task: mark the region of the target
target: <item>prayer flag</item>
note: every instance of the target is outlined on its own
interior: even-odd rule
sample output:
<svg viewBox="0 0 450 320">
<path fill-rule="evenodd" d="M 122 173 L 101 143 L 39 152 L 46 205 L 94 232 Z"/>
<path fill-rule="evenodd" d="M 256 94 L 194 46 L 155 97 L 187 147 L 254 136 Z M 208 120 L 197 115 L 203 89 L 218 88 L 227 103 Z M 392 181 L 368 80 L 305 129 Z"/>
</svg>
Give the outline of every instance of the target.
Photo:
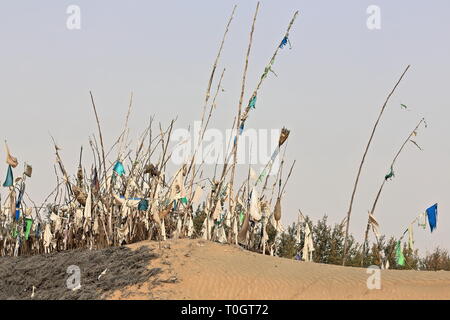
<svg viewBox="0 0 450 320">
<path fill-rule="evenodd" d="M 125 174 L 125 170 L 123 164 L 119 161 L 117 161 L 113 168 L 114 172 L 116 172 L 119 176 L 123 176 L 121 175 Z"/>
<path fill-rule="evenodd" d="M 433 232 L 437 225 L 437 216 L 438 212 L 437 209 L 437 204 L 432 205 L 434 206 L 429 207 L 426 211 L 427 217 L 428 217 L 428 221 L 430 226 L 431 232 Z"/>
<path fill-rule="evenodd" d="M 9 187 L 13 186 L 13 181 L 14 181 L 13 177 L 13 173 L 12 170 L 11 165 L 9 165 L 7 171 L 7 176 L 5 181 L 3 185 L 5 187 Z"/>
<path fill-rule="evenodd" d="M 404 266 L 405 262 L 405 258 L 403 254 L 403 251 L 401 246 L 401 242 L 399 241 L 397 241 L 396 250 L 396 261 L 397 265 L 399 265 Z"/>
</svg>

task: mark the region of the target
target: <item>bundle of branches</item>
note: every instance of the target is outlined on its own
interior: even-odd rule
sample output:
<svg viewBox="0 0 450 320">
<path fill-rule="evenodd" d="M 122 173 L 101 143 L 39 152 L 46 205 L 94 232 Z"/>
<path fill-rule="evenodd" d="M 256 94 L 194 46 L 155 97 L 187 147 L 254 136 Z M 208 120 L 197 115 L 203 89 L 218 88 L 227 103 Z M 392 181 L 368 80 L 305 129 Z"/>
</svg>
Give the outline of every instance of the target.
<svg viewBox="0 0 450 320">
<path fill-rule="evenodd" d="M 83 147 L 80 152 L 78 167 L 72 176 L 66 169 L 61 154 L 61 149 L 53 138 L 56 161 L 55 171 L 56 186 L 39 207 L 25 193 L 26 177 L 31 177 L 31 166 L 26 165 L 21 179 L 12 180 L 13 170 L 19 161 L 7 151 L 8 175 L 4 185 L 10 192 L 0 208 L 0 255 L 27 255 L 82 248 L 97 249 L 145 240 L 163 241 L 169 238 L 200 237 L 214 241 L 244 244 L 248 249 L 266 251 L 266 244 L 269 238 L 267 229 L 281 231 L 281 200 L 287 182 L 292 172 L 293 164 L 287 177 L 283 178 L 284 155 L 271 189 L 267 187 L 270 175 L 266 174 L 266 181 L 261 190 L 257 190 L 257 183 L 250 174 L 240 183 L 240 188 L 234 189 L 234 174 L 239 133 L 237 130 L 236 142 L 225 160 L 234 157 L 229 177 L 228 161 L 224 161 L 222 174 L 219 179 L 201 179 L 201 165 L 196 167 L 196 149 L 190 159 L 170 172 L 168 165 L 175 147 L 170 145 L 171 137 L 176 118 L 165 129 L 159 124 L 158 133 L 154 135 L 153 116 L 148 126 L 139 137 L 135 149 L 129 142 L 129 120 L 133 103 L 133 94 L 131 94 L 123 130 L 109 150 L 105 149 L 99 116 L 93 93 L 89 94 L 96 121 L 98 133 L 88 139 L 94 163 L 83 165 Z M 225 39 L 236 8 L 227 23 L 224 36 L 209 79 L 203 111 L 200 144 L 216 106 L 216 99 L 220 90 L 224 72 L 220 76 L 215 94 L 210 101 L 211 89 Z M 283 128 L 274 155 L 267 167 L 272 168 L 273 161 L 289 137 L 289 130 Z M 244 84 L 235 128 L 244 128 L 240 113 L 244 91 Z M 269 195 L 273 197 L 278 184 L 277 203 L 274 215 Z M 296 11 L 282 42 L 286 39 L 297 15 Z M 281 45 L 278 46 L 269 64 L 271 68 Z M 259 2 L 251 28 L 253 35 Z M 276 252 L 272 242 L 268 249 L 270 253 Z M 259 88 L 266 75 L 261 78 L 255 93 Z M 210 109 L 207 119 L 204 114 L 209 105 Z M 195 229 L 196 222 L 200 223 L 200 230 Z M 116 152 L 117 158 L 111 155 Z"/>
</svg>

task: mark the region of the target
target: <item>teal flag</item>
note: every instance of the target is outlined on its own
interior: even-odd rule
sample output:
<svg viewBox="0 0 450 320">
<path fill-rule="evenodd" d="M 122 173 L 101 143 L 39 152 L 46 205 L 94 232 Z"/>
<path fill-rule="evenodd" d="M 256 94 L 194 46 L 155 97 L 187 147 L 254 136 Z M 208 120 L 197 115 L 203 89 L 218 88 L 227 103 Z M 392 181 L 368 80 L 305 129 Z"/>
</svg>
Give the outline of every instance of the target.
<svg viewBox="0 0 450 320">
<path fill-rule="evenodd" d="M 123 164 L 119 161 L 117 161 L 113 168 L 114 172 L 116 172 L 119 176 L 123 176 L 121 175 L 125 174 L 125 170 Z"/>
<path fill-rule="evenodd" d="M 6 179 L 3 185 L 5 187 L 9 187 L 13 186 L 13 180 L 14 182 L 13 175 L 13 174 L 11 166 L 9 165 L 8 167 Z"/>
<path fill-rule="evenodd" d="M 248 106 L 253 109 L 255 109 L 256 105 L 256 102 L 257 98 L 255 94 L 254 97 L 253 95 L 249 102 L 249 105 Z"/>
<path fill-rule="evenodd" d="M 148 200 L 146 199 L 141 199 L 139 203 L 138 204 L 138 210 L 140 211 L 144 211 L 148 210 L 149 204 Z"/>
</svg>

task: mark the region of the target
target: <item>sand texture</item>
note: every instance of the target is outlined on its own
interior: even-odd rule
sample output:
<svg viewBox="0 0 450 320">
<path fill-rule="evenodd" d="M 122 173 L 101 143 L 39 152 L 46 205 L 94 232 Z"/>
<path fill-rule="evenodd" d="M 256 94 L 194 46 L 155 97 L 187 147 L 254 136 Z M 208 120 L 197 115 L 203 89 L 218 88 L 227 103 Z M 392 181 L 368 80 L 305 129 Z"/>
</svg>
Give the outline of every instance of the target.
<svg viewBox="0 0 450 320">
<path fill-rule="evenodd" d="M 442 271 L 437 272 L 425 271 L 381 270 L 381 289 L 369 290 L 367 286 L 367 280 L 370 276 L 365 268 L 355 268 L 304 262 L 268 256 L 246 251 L 236 246 L 224 245 L 202 240 L 190 240 L 185 239 L 162 242 L 141 242 L 130 246 L 133 250 L 148 245 L 160 257 L 151 261 L 151 268 L 159 267 L 163 270 L 159 277 L 159 285 L 155 287 L 152 282 L 129 286 L 124 289 L 116 290 L 108 297 L 111 299 L 450 299 L 450 272 Z"/>
</svg>

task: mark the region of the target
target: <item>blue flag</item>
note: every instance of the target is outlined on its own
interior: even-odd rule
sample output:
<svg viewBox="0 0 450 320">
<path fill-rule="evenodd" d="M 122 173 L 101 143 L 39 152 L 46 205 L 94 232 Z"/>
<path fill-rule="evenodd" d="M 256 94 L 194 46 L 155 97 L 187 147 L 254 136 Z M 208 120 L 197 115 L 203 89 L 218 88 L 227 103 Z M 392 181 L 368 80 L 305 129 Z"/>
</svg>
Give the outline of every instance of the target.
<svg viewBox="0 0 450 320">
<path fill-rule="evenodd" d="M 435 204 L 433 206 L 429 207 L 426 211 L 430 227 L 432 233 L 435 228 L 436 228 L 437 224 L 437 214 L 438 216 L 437 206 L 439 205 Z"/>
<path fill-rule="evenodd" d="M 3 185 L 3 187 L 9 187 L 13 186 L 13 174 L 11 166 L 9 165 L 8 167 L 6 180 L 5 181 Z"/>
<path fill-rule="evenodd" d="M 284 37 L 281 42 L 279 46 L 280 49 L 283 49 L 284 47 L 288 42 L 288 38 L 286 37 Z"/>
<path fill-rule="evenodd" d="M 244 128 L 244 122 L 242 122 L 239 128 L 239 134 L 242 135 Z"/>
</svg>

